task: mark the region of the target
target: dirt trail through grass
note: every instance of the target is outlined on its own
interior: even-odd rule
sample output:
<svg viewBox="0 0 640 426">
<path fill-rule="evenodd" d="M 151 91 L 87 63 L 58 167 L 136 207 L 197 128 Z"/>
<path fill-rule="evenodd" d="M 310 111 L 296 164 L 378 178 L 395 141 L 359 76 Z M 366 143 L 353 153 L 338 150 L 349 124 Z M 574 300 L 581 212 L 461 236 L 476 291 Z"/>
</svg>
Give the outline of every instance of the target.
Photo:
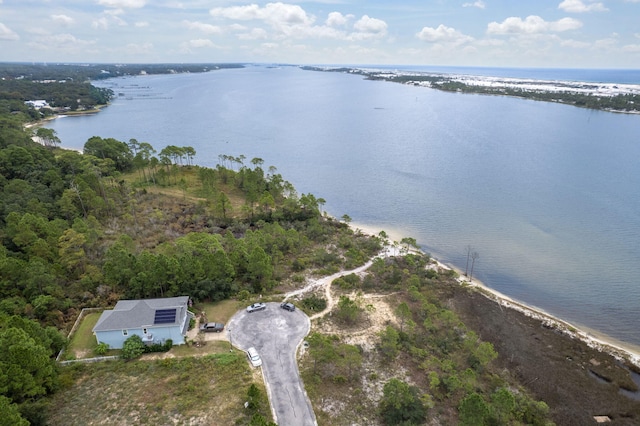
<svg viewBox="0 0 640 426">
<path fill-rule="evenodd" d="M 310 317 L 312 321 L 325 315 L 333 309 L 336 303 L 331 291 L 331 283 L 336 279 L 349 274 L 358 274 L 368 269 L 376 258 L 391 256 L 390 250 L 386 250 L 379 255 L 373 258 L 360 267 L 351 270 L 341 271 L 329 276 L 316 279 L 310 279 L 305 287 L 285 294 L 285 301 L 292 297 L 298 296 L 310 292 L 315 291 L 316 289 L 324 287 L 325 291 L 325 297 L 327 301 L 327 307 L 322 311 L 317 313 Z"/>
</svg>

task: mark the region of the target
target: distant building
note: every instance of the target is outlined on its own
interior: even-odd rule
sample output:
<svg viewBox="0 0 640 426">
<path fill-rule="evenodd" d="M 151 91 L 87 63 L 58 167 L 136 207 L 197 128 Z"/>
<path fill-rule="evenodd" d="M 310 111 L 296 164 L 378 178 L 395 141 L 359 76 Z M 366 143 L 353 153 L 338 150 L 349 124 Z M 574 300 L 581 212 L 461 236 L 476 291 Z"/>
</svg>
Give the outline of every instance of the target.
<svg viewBox="0 0 640 426">
<path fill-rule="evenodd" d="M 93 332 L 98 342 L 108 344 L 110 348 L 121 349 L 125 340 L 132 335 L 139 335 L 145 344 L 163 344 L 168 338 L 172 340 L 174 345 L 184 344 L 190 321 L 195 316 L 188 310 L 189 296 L 180 297 L 138 300 L 120 300 L 115 306 L 113 310 L 105 310 L 94 327 Z"/>
<path fill-rule="evenodd" d="M 28 100 L 30 101 L 25 101 L 25 104 L 29 105 L 35 108 L 36 109 L 40 109 L 45 107 L 47 108 L 51 108 L 46 100 Z"/>
</svg>

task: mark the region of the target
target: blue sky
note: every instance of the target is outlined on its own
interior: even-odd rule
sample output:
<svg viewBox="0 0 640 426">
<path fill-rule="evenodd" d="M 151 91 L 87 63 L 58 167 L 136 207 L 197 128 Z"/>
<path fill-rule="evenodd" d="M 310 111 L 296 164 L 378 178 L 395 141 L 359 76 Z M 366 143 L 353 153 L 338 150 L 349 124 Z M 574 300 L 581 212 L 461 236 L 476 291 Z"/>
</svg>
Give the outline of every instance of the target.
<svg viewBox="0 0 640 426">
<path fill-rule="evenodd" d="M 304 64 L 371 64 L 530 67 L 640 68 L 640 0 L 478 0 L 392 1 L 336 0 L 265 2 L 260 1 L 168 0 L 0 0 L 0 61 L 141 63 L 146 62 L 274 62 Z"/>
</svg>

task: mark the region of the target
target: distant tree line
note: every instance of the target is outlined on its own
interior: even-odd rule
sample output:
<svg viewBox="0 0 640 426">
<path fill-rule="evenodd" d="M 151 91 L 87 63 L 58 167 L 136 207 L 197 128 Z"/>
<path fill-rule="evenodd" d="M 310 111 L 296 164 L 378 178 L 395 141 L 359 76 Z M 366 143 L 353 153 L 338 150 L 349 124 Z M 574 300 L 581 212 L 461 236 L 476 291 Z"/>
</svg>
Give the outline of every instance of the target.
<svg viewBox="0 0 640 426">
<path fill-rule="evenodd" d="M 51 107 L 56 108 L 68 108 L 73 111 L 77 110 L 81 106 L 88 110 L 98 105 L 103 105 L 108 103 L 114 95 L 112 90 L 107 88 L 99 88 L 94 86 L 88 82 L 67 81 L 63 82 L 41 82 L 23 79 L 12 79 L 10 80 L 0 80 L 0 101 L 8 101 L 4 103 L 8 106 L 12 105 L 9 101 L 20 101 L 23 103 L 29 100 L 46 100 Z M 23 110 L 18 108 L 17 111 Z"/>
<path fill-rule="evenodd" d="M 640 95 L 630 94 L 622 94 L 609 96 L 587 93 L 578 93 L 570 91 L 564 91 L 554 92 L 502 87 L 490 87 L 475 85 L 453 80 L 448 75 L 422 74 L 413 73 L 401 75 L 390 73 L 382 73 L 350 68 L 333 68 L 327 69 L 320 67 L 307 66 L 301 68 L 313 71 L 340 72 L 361 75 L 368 79 L 390 81 L 405 84 L 417 84 L 421 82 L 428 82 L 430 87 L 435 89 L 452 92 L 485 94 L 494 95 L 511 96 L 542 101 L 561 103 L 592 109 L 623 112 L 640 112 Z"/>
<path fill-rule="evenodd" d="M 50 63 L 44 64 L 22 63 L 0 63 L 0 79 L 22 79 L 34 81 L 51 80 L 63 80 L 81 82 L 124 76 L 138 75 L 142 73 L 149 74 L 192 73 L 197 73 L 229 68 L 242 68 L 244 64 L 230 63 L 177 64 L 115 64 L 111 63 L 99 64 L 62 64 Z"/>
</svg>

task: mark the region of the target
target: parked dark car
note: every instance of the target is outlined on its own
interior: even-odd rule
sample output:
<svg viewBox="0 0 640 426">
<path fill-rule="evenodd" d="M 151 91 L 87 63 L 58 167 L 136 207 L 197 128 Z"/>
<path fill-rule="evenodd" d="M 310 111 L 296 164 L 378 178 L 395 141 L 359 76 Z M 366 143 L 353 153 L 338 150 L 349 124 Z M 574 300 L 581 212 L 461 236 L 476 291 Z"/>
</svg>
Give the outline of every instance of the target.
<svg viewBox="0 0 640 426">
<path fill-rule="evenodd" d="M 247 312 L 249 313 L 266 309 L 266 305 L 263 303 L 259 302 L 251 305 L 246 308 Z"/>
<path fill-rule="evenodd" d="M 291 312 L 295 311 L 296 308 L 295 307 L 292 303 L 284 302 L 280 305 L 281 308 Z"/>
<path fill-rule="evenodd" d="M 224 329 L 224 324 L 220 323 L 213 322 L 209 322 L 209 323 L 202 324 L 200 327 L 200 331 L 207 332 L 222 332 Z"/>
</svg>

